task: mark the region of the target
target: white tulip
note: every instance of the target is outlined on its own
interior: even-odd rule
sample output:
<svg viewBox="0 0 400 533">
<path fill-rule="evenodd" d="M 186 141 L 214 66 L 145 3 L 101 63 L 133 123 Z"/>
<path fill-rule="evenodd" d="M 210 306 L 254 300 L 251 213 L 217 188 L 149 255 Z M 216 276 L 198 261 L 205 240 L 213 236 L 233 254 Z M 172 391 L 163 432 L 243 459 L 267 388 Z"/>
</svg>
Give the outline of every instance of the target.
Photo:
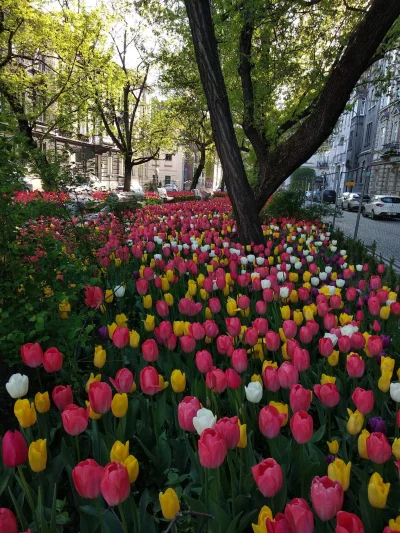
<svg viewBox="0 0 400 533">
<path fill-rule="evenodd" d="M 332 240 L 332 245 L 336 246 L 337 244 L 337 240 Z"/>
<path fill-rule="evenodd" d="M 199 436 L 200 436 L 205 429 L 210 428 L 214 428 L 216 424 L 217 418 L 212 411 L 205 408 L 200 408 L 202 409 L 198 410 L 196 415 L 193 419 L 193 424 Z"/>
<path fill-rule="evenodd" d="M 281 287 L 280 290 L 280 297 L 284 299 L 289 297 L 289 288 L 287 287 Z"/>
<path fill-rule="evenodd" d="M 21 398 L 27 394 L 29 385 L 29 378 L 25 375 L 21 375 L 20 373 L 16 373 L 11 376 L 6 384 L 6 388 L 8 392 L 13 399 Z"/>
<path fill-rule="evenodd" d="M 302 267 L 302 263 L 298 261 L 297 263 L 296 261 L 294 265 L 296 270 L 300 270 Z"/>
<path fill-rule="evenodd" d="M 318 286 L 318 285 L 320 281 L 318 277 L 312 277 L 311 280 L 311 285 L 315 287 Z"/>
<path fill-rule="evenodd" d="M 248 256 L 247 254 L 247 258 L 250 263 L 253 263 L 255 260 L 255 256 L 253 254 L 249 254 Z"/>
<path fill-rule="evenodd" d="M 328 266 L 325 267 L 325 271 L 328 275 L 329 274 L 332 272 L 332 267 Z"/>
<path fill-rule="evenodd" d="M 240 259 L 241 265 L 246 265 L 248 264 L 248 260 L 247 257 L 241 257 Z"/>
<path fill-rule="evenodd" d="M 345 284 L 345 280 L 341 279 L 337 279 L 336 282 L 336 286 L 339 288 L 343 288 Z"/>
<path fill-rule="evenodd" d="M 154 254 L 154 260 L 160 260 L 162 259 L 162 255 L 160 254 Z M 163 252 L 165 253 L 165 251 L 163 248 Z"/>
<path fill-rule="evenodd" d="M 278 281 L 282 282 L 285 281 L 287 276 L 286 273 L 282 271 L 277 273 L 277 277 Z"/>
<path fill-rule="evenodd" d="M 271 281 L 269 280 L 264 279 L 262 280 L 261 281 L 261 288 L 263 289 L 270 288 L 271 286 Z"/>
<path fill-rule="evenodd" d="M 247 400 L 252 403 L 259 403 L 261 400 L 263 393 L 263 389 L 261 385 L 258 381 L 254 381 L 256 382 L 250 382 L 248 386 L 246 387 L 245 385 L 245 392 Z"/>
<path fill-rule="evenodd" d="M 393 400 L 398 403 L 400 402 L 400 384 L 399 382 L 395 382 L 390 384 L 390 395 Z"/>
<path fill-rule="evenodd" d="M 329 275 L 325 272 L 320 272 L 319 274 L 319 278 L 323 281 L 325 281 L 327 279 L 327 275 Z"/>
<path fill-rule="evenodd" d="M 113 290 L 114 294 L 117 298 L 120 298 L 124 296 L 126 288 L 122 285 L 116 285 Z"/>
<path fill-rule="evenodd" d="M 347 336 L 351 338 L 354 333 L 358 331 L 359 328 L 356 326 L 351 325 L 353 324 L 347 324 L 341 328 L 341 335 L 343 336 Z"/>
<path fill-rule="evenodd" d="M 313 262 L 314 258 L 312 255 L 308 255 L 306 258 L 306 259 L 309 263 Z"/>
<path fill-rule="evenodd" d="M 359 264 L 357 264 L 356 267 L 357 272 L 361 272 L 363 269 L 363 265 Z"/>
<path fill-rule="evenodd" d="M 338 337 L 334 334 L 329 333 L 325 333 L 324 338 L 328 338 L 331 339 L 333 346 L 337 346 L 336 345 L 338 341 Z"/>
<path fill-rule="evenodd" d="M 257 257 L 256 260 L 256 264 L 259 266 L 263 265 L 265 261 L 265 258 L 263 257 Z"/>
<path fill-rule="evenodd" d="M 340 254 L 343 256 L 345 256 L 347 253 L 347 251 L 345 250 L 340 250 Z"/>
<path fill-rule="evenodd" d="M 331 250 L 334 254 L 337 250 L 337 247 L 333 245 L 331 246 Z"/>
</svg>

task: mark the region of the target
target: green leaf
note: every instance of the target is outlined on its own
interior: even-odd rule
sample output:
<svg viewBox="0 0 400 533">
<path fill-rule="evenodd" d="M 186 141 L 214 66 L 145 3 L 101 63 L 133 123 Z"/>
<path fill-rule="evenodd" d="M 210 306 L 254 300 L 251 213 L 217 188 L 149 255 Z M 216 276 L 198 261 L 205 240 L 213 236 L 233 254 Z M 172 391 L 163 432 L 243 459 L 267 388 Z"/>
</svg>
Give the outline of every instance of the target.
<svg viewBox="0 0 400 533">
<path fill-rule="evenodd" d="M 22 527 L 22 529 L 26 530 L 29 529 L 29 525 L 22 510 L 20 506 L 17 502 L 9 486 L 8 490 L 14 506 L 18 519 Z"/>
<path fill-rule="evenodd" d="M 311 443 L 315 443 L 320 441 L 323 437 L 325 433 L 325 429 L 326 427 L 327 426 L 323 425 L 315 432 L 314 433 L 311 438 L 308 442 Z"/>
<path fill-rule="evenodd" d="M 55 483 L 54 487 L 53 498 L 51 512 L 50 529 L 50 533 L 57 533 L 57 527 L 56 529 L 57 523 L 56 519 L 57 517 L 57 486 Z"/>
</svg>

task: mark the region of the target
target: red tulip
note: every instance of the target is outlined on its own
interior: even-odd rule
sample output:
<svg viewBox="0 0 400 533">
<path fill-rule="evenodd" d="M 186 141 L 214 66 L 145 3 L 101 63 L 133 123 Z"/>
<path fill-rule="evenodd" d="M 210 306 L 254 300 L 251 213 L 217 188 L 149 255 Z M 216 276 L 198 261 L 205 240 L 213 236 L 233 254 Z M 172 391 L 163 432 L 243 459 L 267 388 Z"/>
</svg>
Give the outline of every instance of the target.
<svg viewBox="0 0 400 533">
<path fill-rule="evenodd" d="M 0 508 L 0 533 L 18 533 L 18 524 L 15 516 L 12 511 L 6 508 Z"/>
<path fill-rule="evenodd" d="M 370 353 L 374 356 L 379 355 L 383 350 L 383 342 L 381 338 L 377 335 L 373 335 L 368 338 L 367 347 Z"/>
<path fill-rule="evenodd" d="M 272 392 L 276 392 L 281 388 L 278 375 L 278 370 L 275 368 L 271 366 L 267 366 L 264 370 L 262 376 L 265 388 L 270 391 Z"/>
<path fill-rule="evenodd" d="M 322 477 L 316 476 L 313 480 L 311 486 L 311 498 L 312 504 L 317 515 L 322 521 L 329 521 L 342 509 L 344 494 L 342 485 L 339 482 L 330 480 L 330 478 L 326 476 Z"/>
<path fill-rule="evenodd" d="M 179 338 L 181 348 L 183 352 L 188 354 L 194 351 L 194 350 L 196 346 L 196 340 L 192 337 L 188 335 L 183 336 Z"/>
<path fill-rule="evenodd" d="M 234 390 L 240 388 L 241 384 L 242 384 L 242 380 L 238 373 L 234 369 L 228 368 L 225 372 L 225 377 L 226 383 L 229 388 Z"/>
<path fill-rule="evenodd" d="M 297 370 L 291 362 L 286 361 L 282 363 L 278 369 L 278 376 L 280 387 L 290 389 L 293 385 L 297 383 L 299 378 L 299 375 Z"/>
<path fill-rule="evenodd" d="M 266 529 L 267 533 L 293 533 L 291 528 L 285 517 L 283 513 L 277 513 L 274 520 L 272 521 L 267 517 L 266 524 Z"/>
<path fill-rule="evenodd" d="M 382 281 L 380 277 L 380 276 L 373 275 L 370 279 L 370 285 L 373 290 L 376 290 L 381 288 Z"/>
<path fill-rule="evenodd" d="M 133 375 L 130 370 L 126 368 L 121 368 L 123 369 L 118 370 L 117 375 L 116 373 L 115 379 L 109 378 L 112 384 L 118 393 L 129 393 L 132 387 L 133 383 Z"/>
<path fill-rule="evenodd" d="M 335 315 L 331 314 L 327 314 L 324 318 L 323 322 L 325 330 L 329 331 L 336 326 L 336 319 Z"/>
<path fill-rule="evenodd" d="M 238 423 L 238 418 L 239 417 L 235 416 L 230 418 L 226 417 L 221 419 L 216 423 L 215 430 L 225 441 L 227 449 L 231 450 L 235 449 L 240 439 L 240 431 Z"/>
<path fill-rule="evenodd" d="M 351 338 L 348 336 L 344 335 L 341 337 L 339 337 L 338 342 L 338 347 L 340 352 L 343 353 L 347 353 L 350 351 L 351 347 Z"/>
<path fill-rule="evenodd" d="M 136 281 L 136 288 L 140 296 L 141 295 L 142 296 L 146 294 L 148 290 L 148 281 L 143 278 L 142 278 Z"/>
<path fill-rule="evenodd" d="M 142 345 L 142 354 L 144 359 L 148 362 L 153 362 L 157 360 L 159 356 L 159 352 L 158 347 L 154 339 L 147 339 Z"/>
<path fill-rule="evenodd" d="M 211 354 L 206 350 L 201 350 L 203 351 L 199 351 L 196 353 L 196 357 L 195 359 L 197 368 L 200 372 L 204 374 L 210 371 L 212 371 L 211 370 L 213 366 L 213 362 Z"/>
<path fill-rule="evenodd" d="M 238 372 L 240 373 L 244 372 L 247 368 L 248 364 L 248 359 L 246 350 L 242 348 L 240 348 L 233 351 L 232 355 L 231 360 L 233 368 Z"/>
<path fill-rule="evenodd" d="M 193 419 L 196 415 L 197 411 L 201 409 L 200 401 L 195 397 L 191 396 L 187 396 L 178 404 L 178 421 L 181 428 L 185 431 L 189 431 L 195 433 L 196 431 L 193 424 Z"/>
<path fill-rule="evenodd" d="M 212 299 L 208 300 L 208 304 L 210 309 L 213 314 L 217 314 L 220 312 L 221 308 L 221 304 L 219 298 L 210 298 Z M 211 290 L 209 291 L 206 288 L 207 292 L 213 292 L 212 291 L 212 282 L 211 284 Z"/>
<path fill-rule="evenodd" d="M 117 327 L 114 331 L 112 338 L 113 343 L 116 347 L 121 349 L 128 345 L 129 341 L 129 329 L 125 327 L 119 328 L 121 327 Z"/>
<path fill-rule="evenodd" d="M 32 368 L 38 367 L 42 364 L 43 360 L 43 352 L 40 344 L 36 343 L 26 343 L 21 348 L 21 354 L 23 362 L 28 366 Z"/>
<path fill-rule="evenodd" d="M 259 335 L 261 336 L 265 336 L 265 335 L 268 330 L 268 320 L 264 318 L 256 318 L 252 323 L 253 327 L 257 330 Z"/>
<path fill-rule="evenodd" d="M 355 353 L 351 353 L 346 362 L 346 369 L 350 377 L 355 378 L 359 378 L 364 374 L 365 368 L 365 363 L 362 358 L 362 357 Z"/>
<path fill-rule="evenodd" d="M 319 346 L 319 352 L 322 356 L 327 357 L 328 357 L 333 353 L 334 347 L 331 339 L 323 337 L 319 339 L 318 348 Z"/>
<path fill-rule="evenodd" d="M 103 467 L 98 465 L 96 461 L 90 458 L 77 464 L 72 471 L 72 476 L 76 490 L 81 497 L 89 499 L 93 499 L 98 497 L 100 493 L 100 485 L 103 471 Z"/>
<path fill-rule="evenodd" d="M 318 384 L 313 387 L 314 392 L 318 399 L 326 406 L 330 408 L 335 407 L 339 403 L 340 399 L 340 395 L 336 385 L 331 383 L 325 383 L 327 384 L 320 385 Z"/>
<path fill-rule="evenodd" d="M 392 452 L 391 447 L 386 436 L 382 433 L 378 432 L 373 432 L 367 437 L 366 444 L 366 449 L 368 457 L 373 462 L 378 464 L 382 464 L 389 460 L 391 456 Z"/>
<path fill-rule="evenodd" d="M 218 327 L 214 320 L 206 320 L 203 324 L 204 329 L 207 337 L 212 338 L 213 338 L 217 337 L 218 333 Z"/>
<path fill-rule="evenodd" d="M 52 392 L 52 399 L 55 404 L 60 411 L 62 411 L 69 405 L 73 403 L 73 397 L 72 390 L 70 386 L 65 386 L 59 385 L 54 388 Z"/>
<path fill-rule="evenodd" d="M 266 313 L 267 309 L 267 303 L 262 300 L 258 300 L 256 303 L 255 308 L 256 313 L 259 315 L 263 315 Z M 265 334 L 264 332 L 263 336 Z"/>
<path fill-rule="evenodd" d="M 354 332 L 351 338 L 351 345 L 353 350 L 360 350 L 364 348 L 365 344 L 365 339 L 361 332 Z"/>
<path fill-rule="evenodd" d="M 357 297 L 357 291 L 355 287 L 349 287 L 346 292 L 346 300 L 349 301 L 354 301 Z"/>
<path fill-rule="evenodd" d="M 391 313 L 397 316 L 398 315 L 400 315 L 400 302 L 392 302 L 390 306 Z"/>
<path fill-rule="evenodd" d="M 309 344 L 311 341 L 313 337 L 312 330 L 306 325 L 307 326 L 303 326 L 300 328 L 299 335 L 301 343 L 305 344 Z"/>
<path fill-rule="evenodd" d="M 310 365 L 310 356 L 308 350 L 304 349 L 299 348 L 301 347 L 296 347 L 294 350 L 292 357 L 292 362 L 294 366 L 298 371 L 298 372 L 302 372 L 308 369 Z"/>
<path fill-rule="evenodd" d="M 299 300 L 302 301 L 306 301 L 308 300 L 310 295 L 309 290 L 305 287 L 299 287 L 298 292 L 297 290 Z"/>
<path fill-rule="evenodd" d="M 150 395 L 154 395 L 161 390 L 159 384 L 159 377 L 157 372 L 155 368 L 150 366 L 148 366 L 141 370 L 140 375 L 140 386 L 143 393 Z"/>
<path fill-rule="evenodd" d="M 226 335 L 221 335 L 217 337 L 217 350 L 219 354 L 231 356 L 234 350 L 233 343 L 233 339 L 230 337 Z"/>
<path fill-rule="evenodd" d="M 99 287 L 87 286 L 86 285 L 84 289 L 85 293 L 85 305 L 92 308 L 99 308 L 102 304 L 104 300 L 104 295 L 102 289 Z"/>
<path fill-rule="evenodd" d="M 253 476 L 260 491 L 264 497 L 272 497 L 276 495 L 282 487 L 283 481 L 283 476 L 281 466 L 272 458 L 268 458 L 251 468 Z"/>
<path fill-rule="evenodd" d="M 227 385 L 225 374 L 223 370 L 213 367 L 211 371 L 207 373 L 206 378 L 206 386 L 214 392 L 221 393 L 226 389 Z"/>
<path fill-rule="evenodd" d="M 118 505 L 129 497 L 130 491 L 130 484 L 128 472 L 126 467 L 116 462 L 111 462 L 104 467 L 102 474 L 100 486 L 102 496 L 103 496 L 109 506 L 114 506 Z"/>
<path fill-rule="evenodd" d="M 219 468 L 225 459 L 227 452 L 227 446 L 225 440 L 215 429 L 207 428 L 202 433 L 198 443 L 198 448 L 200 463 L 204 468 Z"/>
<path fill-rule="evenodd" d="M 6 466 L 11 468 L 20 466 L 25 463 L 28 457 L 28 447 L 22 434 L 17 430 L 14 432 L 8 430 L 5 434 L 2 441 L 2 455 L 3 461 Z"/>
<path fill-rule="evenodd" d="M 372 390 L 365 390 L 359 387 L 357 387 L 352 395 L 352 399 L 358 411 L 365 415 L 369 414 L 372 410 L 374 406 L 374 394 Z"/>
<path fill-rule="evenodd" d="M 53 347 L 46 350 L 43 356 L 43 365 L 46 371 L 50 373 L 50 372 L 54 372 L 58 371 L 62 368 L 63 360 L 63 355 L 58 349 Z"/>
<path fill-rule="evenodd" d="M 286 338 L 288 339 L 293 338 L 296 336 L 297 332 L 297 325 L 295 321 L 291 320 L 285 320 L 282 325 L 282 328 Z"/>
<path fill-rule="evenodd" d="M 97 382 L 95 381 L 90 384 L 88 395 L 91 408 L 95 413 L 100 414 L 104 414 L 108 412 L 111 407 L 112 395 L 112 389 L 107 383 L 103 382 Z"/>
<path fill-rule="evenodd" d="M 266 333 L 265 337 L 266 345 L 267 349 L 273 352 L 276 352 L 280 347 L 281 342 L 279 334 L 271 330 L 270 330 Z"/>
<path fill-rule="evenodd" d="M 381 304 L 378 298 L 374 296 L 371 296 L 368 300 L 368 307 L 369 313 L 373 316 L 378 316 L 380 313 Z"/>
<path fill-rule="evenodd" d="M 335 533 L 364 533 L 364 528 L 362 523 L 359 517 L 354 514 L 343 511 L 339 511 L 336 516 L 337 522 Z"/>
<path fill-rule="evenodd" d="M 267 437 L 271 439 L 275 438 L 279 435 L 282 422 L 287 418 L 287 415 L 278 411 L 275 407 L 271 406 L 265 406 L 260 410 L 259 417 L 259 427 L 262 434 Z"/>
<path fill-rule="evenodd" d="M 301 533 L 313 533 L 314 529 L 314 517 L 312 512 L 309 506 L 305 500 L 301 498 L 292 499 L 290 503 L 286 505 L 284 513 L 286 519 L 290 527 L 292 532 Z"/>
<path fill-rule="evenodd" d="M 240 335 L 241 329 L 241 323 L 239 318 L 235 317 L 231 318 L 226 318 L 225 321 L 226 325 L 226 329 L 230 336 L 232 337 L 236 337 Z"/>
<path fill-rule="evenodd" d="M 162 321 L 159 326 L 158 328 L 159 332 L 159 336 L 161 340 L 161 342 L 165 342 L 166 341 L 170 338 L 173 333 L 173 329 L 172 324 L 168 321 Z"/>
<path fill-rule="evenodd" d="M 189 326 L 189 332 L 192 337 L 197 341 L 202 340 L 205 336 L 205 331 L 203 326 L 199 323 L 191 323 Z"/>
<path fill-rule="evenodd" d="M 306 443 L 311 439 L 313 432 L 313 419 L 307 412 L 303 411 L 297 411 L 293 416 L 290 421 L 290 426 L 293 436 L 297 443 L 302 444 Z"/>
<path fill-rule="evenodd" d="M 306 389 L 300 384 L 296 384 L 291 387 L 289 398 L 290 406 L 293 412 L 294 413 L 300 411 L 305 411 L 307 412 L 310 406 L 311 401 L 312 397 L 310 390 Z"/>
<path fill-rule="evenodd" d="M 86 429 L 88 425 L 88 414 L 87 410 L 74 404 L 70 404 L 61 413 L 64 430 L 70 435 L 74 436 L 83 433 Z M 93 408 L 91 404 L 92 410 Z"/>
</svg>

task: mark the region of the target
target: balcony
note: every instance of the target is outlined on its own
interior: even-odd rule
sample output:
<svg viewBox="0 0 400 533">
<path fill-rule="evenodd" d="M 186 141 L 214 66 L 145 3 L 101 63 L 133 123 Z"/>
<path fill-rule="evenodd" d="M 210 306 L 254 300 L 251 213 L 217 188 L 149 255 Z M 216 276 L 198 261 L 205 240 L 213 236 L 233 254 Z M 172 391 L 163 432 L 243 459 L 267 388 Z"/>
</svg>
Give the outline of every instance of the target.
<svg viewBox="0 0 400 533">
<path fill-rule="evenodd" d="M 329 169 L 329 165 L 328 161 L 321 161 L 317 162 L 317 168 L 322 170 L 323 169 Z"/>
<path fill-rule="evenodd" d="M 400 155 L 400 143 L 398 142 L 389 142 L 391 143 L 386 143 L 382 145 L 382 147 L 380 151 L 381 155 L 380 154 L 381 159 L 390 159 L 391 157 L 395 157 L 399 155 Z"/>
</svg>

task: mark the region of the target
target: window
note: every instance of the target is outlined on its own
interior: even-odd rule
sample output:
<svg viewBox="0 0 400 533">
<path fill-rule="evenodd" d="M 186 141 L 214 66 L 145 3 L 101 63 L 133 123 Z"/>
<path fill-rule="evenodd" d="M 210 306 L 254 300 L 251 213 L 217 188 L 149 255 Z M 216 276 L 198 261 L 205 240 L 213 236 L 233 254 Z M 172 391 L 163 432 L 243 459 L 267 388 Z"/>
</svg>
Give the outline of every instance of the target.
<svg viewBox="0 0 400 533">
<path fill-rule="evenodd" d="M 380 147 L 382 147 L 385 143 L 386 128 L 384 125 L 381 129 L 380 140 Z"/>
<path fill-rule="evenodd" d="M 372 124 L 372 122 L 369 122 L 367 125 L 365 139 L 364 146 L 370 146 L 371 142 Z"/>
<path fill-rule="evenodd" d="M 397 141 L 398 131 L 399 123 L 397 120 L 393 125 L 392 133 L 391 138 L 391 142 L 395 142 Z"/>
<path fill-rule="evenodd" d="M 167 185 L 171 184 L 171 176 L 165 176 L 165 185 Z"/>
<path fill-rule="evenodd" d="M 353 137 L 354 131 L 351 131 L 349 136 L 348 151 L 351 151 L 352 149 L 353 141 Z"/>
<path fill-rule="evenodd" d="M 166 154 L 165 156 L 165 160 L 168 161 L 172 161 L 172 154 Z"/>
<path fill-rule="evenodd" d="M 366 99 L 364 98 L 362 98 L 360 102 L 360 115 L 365 115 L 366 103 Z"/>
<path fill-rule="evenodd" d="M 370 96 L 368 109 L 370 109 L 374 107 L 376 102 L 375 101 L 375 89 L 372 89 Z"/>
<path fill-rule="evenodd" d="M 112 155 L 110 155 L 108 156 L 107 173 L 110 175 L 112 175 L 113 165 L 113 160 Z"/>
</svg>

